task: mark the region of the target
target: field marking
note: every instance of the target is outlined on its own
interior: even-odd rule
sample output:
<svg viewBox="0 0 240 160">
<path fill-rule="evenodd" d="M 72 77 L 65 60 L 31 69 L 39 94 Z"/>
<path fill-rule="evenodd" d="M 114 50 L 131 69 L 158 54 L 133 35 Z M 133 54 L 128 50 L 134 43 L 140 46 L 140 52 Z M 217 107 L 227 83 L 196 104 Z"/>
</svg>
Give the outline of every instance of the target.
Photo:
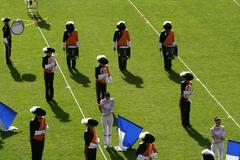
<svg viewBox="0 0 240 160">
<path fill-rule="evenodd" d="M 233 1 L 234 3 L 240 7 L 240 3 L 238 1 L 234 0 Z"/>
<path fill-rule="evenodd" d="M 61 68 L 56 58 L 56 63 L 59 69 L 59 71 L 60 71 L 63 78 L 67 86 L 67 87 L 71 93 L 72 97 L 73 95 L 74 100 L 77 105 L 77 106 L 83 117 L 84 118 L 86 118 L 83 112 L 81 107 L 80 107 L 79 103 L 76 98 L 76 97 L 71 88 Z M 48 48 L 50 46 L 46 38 L 38 24 L 37 22 L 36 25 L 42 36 Z M 107 160 L 107 159 L 100 145 L 99 144 L 99 148 L 105 160 Z M 29 9 L 31 14 L 33 17 L 34 19 L 34 16 L 31 10 L 32 9 Z M 26 0 L 23 1 L 26 3 Z"/>
<path fill-rule="evenodd" d="M 196 79 L 203 87 L 207 92 L 215 101 L 222 109 L 227 115 L 229 119 L 230 119 L 236 124 L 239 129 L 240 127 L 240 126 L 229 113 L 225 108 L 218 100 L 209 90 L 202 82 L 197 76 L 188 66 L 180 57 L 179 55 L 178 58 L 182 63 L 194 76 L 195 78 L 196 76 Z M 130 3 L 137 11 L 149 26 L 155 31 L 158 36 L 160 36 L 160 34 L 153 26 L 150 22 L 142 13 L 131 0 L 128 0 Z M 238 2 L 239 6 L 240 8 L 240 5 Z M 234 1 L 236 0 L 232 0 Z"/>
</svg>

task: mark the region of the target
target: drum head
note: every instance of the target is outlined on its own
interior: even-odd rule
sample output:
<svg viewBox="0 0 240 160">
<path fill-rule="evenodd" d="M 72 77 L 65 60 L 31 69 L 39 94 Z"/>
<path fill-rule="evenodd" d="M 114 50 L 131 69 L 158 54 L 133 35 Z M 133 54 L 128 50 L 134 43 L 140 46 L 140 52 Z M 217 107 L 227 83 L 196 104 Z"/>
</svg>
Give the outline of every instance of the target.
<svg viewBox="0 0 240 160">
<path fill-rule="evenodd" d="M 24 29 L 24 24 L 22 20 L 14 20 L 11 27 L 11 32 L 16 35 L 19 35 L 23 33 Z"/>
</svg>

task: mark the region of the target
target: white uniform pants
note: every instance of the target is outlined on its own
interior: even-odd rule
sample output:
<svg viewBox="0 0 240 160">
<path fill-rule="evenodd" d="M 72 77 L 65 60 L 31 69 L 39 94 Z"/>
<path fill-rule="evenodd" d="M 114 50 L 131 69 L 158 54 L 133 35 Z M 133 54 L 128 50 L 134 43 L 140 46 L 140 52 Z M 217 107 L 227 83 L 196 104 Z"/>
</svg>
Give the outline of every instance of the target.
<svg viewBox="0 0 240 160">
<path fill-rule="evenodd" d="M 211 151 L 215 154 L 216 157 L 216 154 L 217 150 L 219 154 L 218 153 L 219 157 L 218 155 L 219 159 L 219 160 L 223 160 L 223 154 L 224 146 L 223 142 L 220 142 L 216 143 L 212 143 L 211 147 Z"/>
<path fill-rule="evenodd" d="M 114 119 L 112 114 L 108 116 L 102 116 L 103 131 L 104 137 L 104 145 L 110 146 L 111 144 L 112 132 L 112 128 Z"/>
</svg>

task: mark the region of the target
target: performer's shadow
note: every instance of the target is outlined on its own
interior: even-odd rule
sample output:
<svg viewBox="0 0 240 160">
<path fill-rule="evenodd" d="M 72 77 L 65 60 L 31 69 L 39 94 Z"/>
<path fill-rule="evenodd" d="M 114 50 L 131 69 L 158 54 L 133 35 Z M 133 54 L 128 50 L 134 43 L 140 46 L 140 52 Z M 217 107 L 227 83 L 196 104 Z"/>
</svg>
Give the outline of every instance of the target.
<svg viewBox="0 0 240 160">
<path fill-rule="evenodd" d="M 41 28 L 45 28 L 43 29 L 50 30 L 51 29 L 51 25 L 46 21 L 47 17 L 46 18 L 42 18 L 40 14 L 37 12 L 33 13 L 32 15 L 32 13 L 28 13 L 28 16 Z"/>
<path fill-rule="evenodd" d="M 113 148 L 108 148 L 106 149 L 110 156 L 112 160 L 124 160 L 124 158 Z"/>
<path fill-rule="evenodd" d="M 138 150 L 131 148 L 129 149 L 125 152 L 123 152 L 123 153 L 128 160 L 132 160 L 136 159 L 136 151 Z"/>
<path fill-rule="evenodd" d="M 13 131 L 6 131 L 8 132 L 2 131 L 0 129 L 0 149 L 4 148 L 3 147 L 4 141 L 3 140 L 10 137 L 15 135 L 21 132 Z"/>
<path fill-rule="evenodd" d="M 177 73 L 173 70 L 167 70 L 168 76 L 169 79 L 178 84 L 180 84 L 183 79 L 182 78 L 180 75 L 180 74 Z"/>
<path fill-rule="evenodd" d="M 117 126 L 118 124 L 118 118 L 115 114 L 114 117 L 114 119 L 113 126 Z"/>
<path fill-rule="evenodd" d="M 19 72 L 13 65 L 7 65 L 10 71 L 11 75 L 14 80 L 14 81 L 21 82 L 23 81 Z"/>
<path fill-rule="evenodd" d="M 4 142 L 1 140 L 0 141 L 0 149 L 4 148 L 3 147 Z"/>
<path fill-rule="evenodd" d="M 48 101 L 48 103 L 50 106 L 52 110 L 56 116 L 56 118 L 60 120 L 62 122 L 67 122 L 71 121 L 69 119 L 69 113 L 66 113 L 58 104 L 55 100 L 50 100 L 52 101 Z"/>
<path fill-rule="evenodd" d="M 36 81 L 36 76 L 32 74 L 22 74 L 22 80 L 29 82 L 33 82 Z"/>
<path fill-rule="evenodd" d="M 192 127 L 185 127 L 183 128 L 187 131 L 188 135 L 196 141 L 197 141 L 199 145 L 205 148 L 209 148 L 211 144 L 210 140 L 209 139 L 204 137 L 196 130 Z"/>
<path fill-rule="evenodd" d="M 89 87 L 89 85 L 91 82 L 88 77 L 79 72 L 77 69 L 73 69 L 75 70 L 70 70 L 71 75 L 70 76 L 71 78 L 77 82 L 77 83 L 82 84 L 83 87 Z"/>
<path fill-rule="evenodd" d="M 12 65 L 8 65 L 8 67 L 10 71 L 11 75 L 14 80 L 14 81 L 19 82 L 27 81 L 28 82 L 34 82 L 36 80 L 36 76 L 32 74 L 25 74 L 21 75 L 17 69 Z"/>
<path fill-rule="evenodd" d="M 142 83 L 143 85 L 143 79 L 140 77 L 131 73 L 130 71 L 126 70 L 121 70 L 121 71 L 124 76 L 122 76 L 122 79 L 126 81 L 127 83 L 131 84 L 136 85 L 137 88 L 143 88 Z"/>
</svg>

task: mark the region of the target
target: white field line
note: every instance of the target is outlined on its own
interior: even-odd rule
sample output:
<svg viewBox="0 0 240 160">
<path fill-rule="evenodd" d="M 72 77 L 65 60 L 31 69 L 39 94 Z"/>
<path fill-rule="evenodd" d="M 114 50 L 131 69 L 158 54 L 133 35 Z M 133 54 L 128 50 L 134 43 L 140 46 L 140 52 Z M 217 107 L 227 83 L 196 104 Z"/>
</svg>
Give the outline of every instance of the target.
<svg viewBox="0 0 240 160">
<path fill-rule="evenodd" d="M 238 1 L 234 0 L 233 1 L 234 3 L 240 7 L 240 3 Z"/>
<path fill-rule="evenodd" d="M 195 78 L 196 76 L 196 79 L 203 87 L 207 92 L 214 100 L 222 109 L 227 115 L 229 119 L 230 119 L 236 124 L 239 129 L 240 127 L 240 126 L 229 113 L 225 108 L 218 100 L 209 90 L 202 82 L 197 76 L 188 66 L 180 57 L 179 55 L 178 58 L 182 63 L 194 76 Z M 129 2 L 137 11 L 144 19 L 147 24 L 155 31 L 158 36 L 160 36 L 160 34 L 153 26 L 149 21 L 136 6 L 131 0 L 128 0 Z M 240 8 L 240 3 L 239 6 Z M 236 0 L 232 0 L 234 1 Z"/>
<path fill-rule="evenodd" d="M 56 62 L 60 72 L 61 72 L 61 74 L 67 86 L 67 87 L 69 90 L 74 100 L 77 105 L 77 106 L 83 117 L 84 118 L 86 118 L 79 104 L 78 100 L 77 100 L 75 95 L 70 86 L 61 68 L 56 58 Z M 48 47 L 50 46 L 46 38 L 41 29 L 38 25 L 38 23 L 36 23 L 36 25 L 43 38 L 45 42 Z M 105 160 L 107 160 L 107 159 L 100 145 L 99 144 L 99 148 Z M 32 12 L 30 8 L 30 12 L 34 18 L 34 16 Z M 26 3 L 26 0 L 23 1 Z"/>
</svg>

